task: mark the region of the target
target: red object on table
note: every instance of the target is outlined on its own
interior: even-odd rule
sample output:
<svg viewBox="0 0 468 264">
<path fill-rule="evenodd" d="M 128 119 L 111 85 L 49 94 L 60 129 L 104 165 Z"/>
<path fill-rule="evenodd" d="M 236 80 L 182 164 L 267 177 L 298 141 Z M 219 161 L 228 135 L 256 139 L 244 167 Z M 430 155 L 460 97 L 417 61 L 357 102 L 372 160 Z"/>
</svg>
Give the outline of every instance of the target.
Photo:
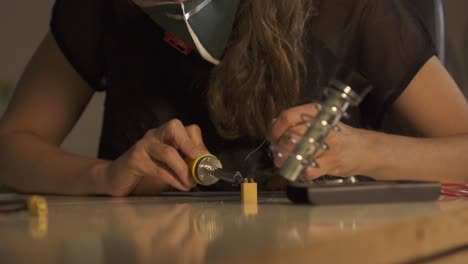
<svg viewBox="0 0 468 264">
<path fill-rule="evenodd" d="M 442 187 L 441 192 L 443 195 L 459 197 L 468 197 L 468 184 L 460 183 L 442 183 Z"/>
</svg>

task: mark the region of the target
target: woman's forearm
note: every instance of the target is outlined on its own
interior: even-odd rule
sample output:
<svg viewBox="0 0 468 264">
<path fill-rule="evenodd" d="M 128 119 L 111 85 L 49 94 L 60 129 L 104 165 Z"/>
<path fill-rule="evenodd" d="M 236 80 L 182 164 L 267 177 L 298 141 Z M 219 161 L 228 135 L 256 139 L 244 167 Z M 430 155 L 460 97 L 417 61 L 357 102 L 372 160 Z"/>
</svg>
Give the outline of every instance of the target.
<svg viewBox="0 0 468 264">
<path fill-rule="evenodd" d="M 369 162 L 364 166 L 365 174 L 380 180 L 414 180 L 429 181 L 452 182 L 468 182 L 468 135 L 461 135 L 448 137 L 432 138 L 415 138 L 372 132 L 364 132 L 369 139 L 366 151 L 364 162 Z"/>
<path fill-rule="evenodd" d="M 31 193 L 38 192 L 61 194 L 106 194 L 103 169 L 107 162 L 101 160 L 73 155 L 64 152 L 56 146 L 47 143 L 39 137 L 30 133 L 5 133 L 0 135 L 0 183 L 21 192 L 27 192 Z"/>
</svg>

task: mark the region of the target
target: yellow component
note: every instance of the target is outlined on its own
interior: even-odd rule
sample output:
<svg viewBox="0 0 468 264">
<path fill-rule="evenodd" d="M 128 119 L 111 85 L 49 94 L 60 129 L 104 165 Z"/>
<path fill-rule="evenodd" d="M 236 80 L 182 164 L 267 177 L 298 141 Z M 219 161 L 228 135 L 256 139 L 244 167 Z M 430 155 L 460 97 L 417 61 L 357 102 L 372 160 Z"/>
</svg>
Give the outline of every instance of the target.
<svg viewBox="0 0 468 264">
<path fill-rule="evenodd" d="M 46 199 L 44 197 L 33 195 L 35 196 L 31 196 L 28 200 L 28 209 L 31 216 L 40 217 L 46 216 L 48 213 L 48 207 Z"/>
<path fill-rule="evenodd" d="M 248 203 L 253 203 L 257 204 L 258 203 L 257 190 L 257 183 L 253 182 L 245 182 L 241 183 L 241 200 L 243 204 Z"/>
<path fill-rule="evenodd" d="M 205 154 L 200 156 L 194 160 L 189 162 L 189 166 L 192 176 L 196 183 L 206 186 L 205 184 L 198 179 L 196 171 L 198 165 L 201 160 L 207 157 L 212 157 L 216 158 L 214 155 L 210 154 Z"/>
<path fill-rule="evenodd" d="M 48 219 L 47 214 L 43 216 L 32 218 L 30 218 L 29 225 L 29 231 L 32 238 L 38 240 L 44 239 L 47 235 L 48 231 Z"/>
<path fill-rule="evenodd" d="M 248 217 L 249 216 L 256 216 L 258 213 L 258 203 L 245 203 L 241 206 L 243 206 L 243 215 Z"/>
</svg>

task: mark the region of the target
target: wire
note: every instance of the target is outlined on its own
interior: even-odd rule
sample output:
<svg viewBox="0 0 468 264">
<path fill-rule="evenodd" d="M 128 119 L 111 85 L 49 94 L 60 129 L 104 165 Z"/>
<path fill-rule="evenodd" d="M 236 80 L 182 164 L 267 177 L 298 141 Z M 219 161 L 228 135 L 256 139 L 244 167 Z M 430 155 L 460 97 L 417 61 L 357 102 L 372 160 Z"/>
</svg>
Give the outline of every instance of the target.
<svg viewBox="0 0 468 264">
<path fill-rule="evenodd" d="M 468 197 L 468 184 L 460 183 L 442 183 L 441 193 L 442 195 L 458 197 Z"/>
<path fill-rule="evenodd" d="M 266 143 L 266 138 L 257 148 L 252 151 L 245 157 L 243 162 L 245 163 L 249 160 L 251 156 L 260 150 Z"/>
<path fill-rule="evenodd" d="M 266 144 L 267 140 L 266 139 L 262 141 L 261 144 L 249 153 L 246 155 L 242 163 L 242 173 L 245 173 L 245 171 L 247 168 L 248 164 L 247 164 L 250 158 L 256 153 Z"/>
</svg>

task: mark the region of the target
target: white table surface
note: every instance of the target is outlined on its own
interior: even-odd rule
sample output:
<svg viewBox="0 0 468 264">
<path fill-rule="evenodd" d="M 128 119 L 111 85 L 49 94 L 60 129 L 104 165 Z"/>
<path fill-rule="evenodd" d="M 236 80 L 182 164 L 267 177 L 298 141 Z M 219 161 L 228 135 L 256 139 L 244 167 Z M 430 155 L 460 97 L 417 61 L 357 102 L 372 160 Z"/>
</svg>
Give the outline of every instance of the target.
<svg viewBox="0 0 468 264">
<path fill-rule="evenodd" d="M 463 199 L 425 203 L 361 205 L 318 207 L 291 204 L 287 199 L 276 195 L 260 197 L 258 206 L 240 204 L 238 195 L 202 195 L 195 197 L 144 197 L 122 198 L 94 197 L 47 197 L 49 209 L 47 218 L 31 218 L 26 211 L 0 216 L 0 263 L 191 263 L 298 263 L 384 263 L 408 261 L 427 256 L 468 243 L 468 203 Z"/>
</svg>

